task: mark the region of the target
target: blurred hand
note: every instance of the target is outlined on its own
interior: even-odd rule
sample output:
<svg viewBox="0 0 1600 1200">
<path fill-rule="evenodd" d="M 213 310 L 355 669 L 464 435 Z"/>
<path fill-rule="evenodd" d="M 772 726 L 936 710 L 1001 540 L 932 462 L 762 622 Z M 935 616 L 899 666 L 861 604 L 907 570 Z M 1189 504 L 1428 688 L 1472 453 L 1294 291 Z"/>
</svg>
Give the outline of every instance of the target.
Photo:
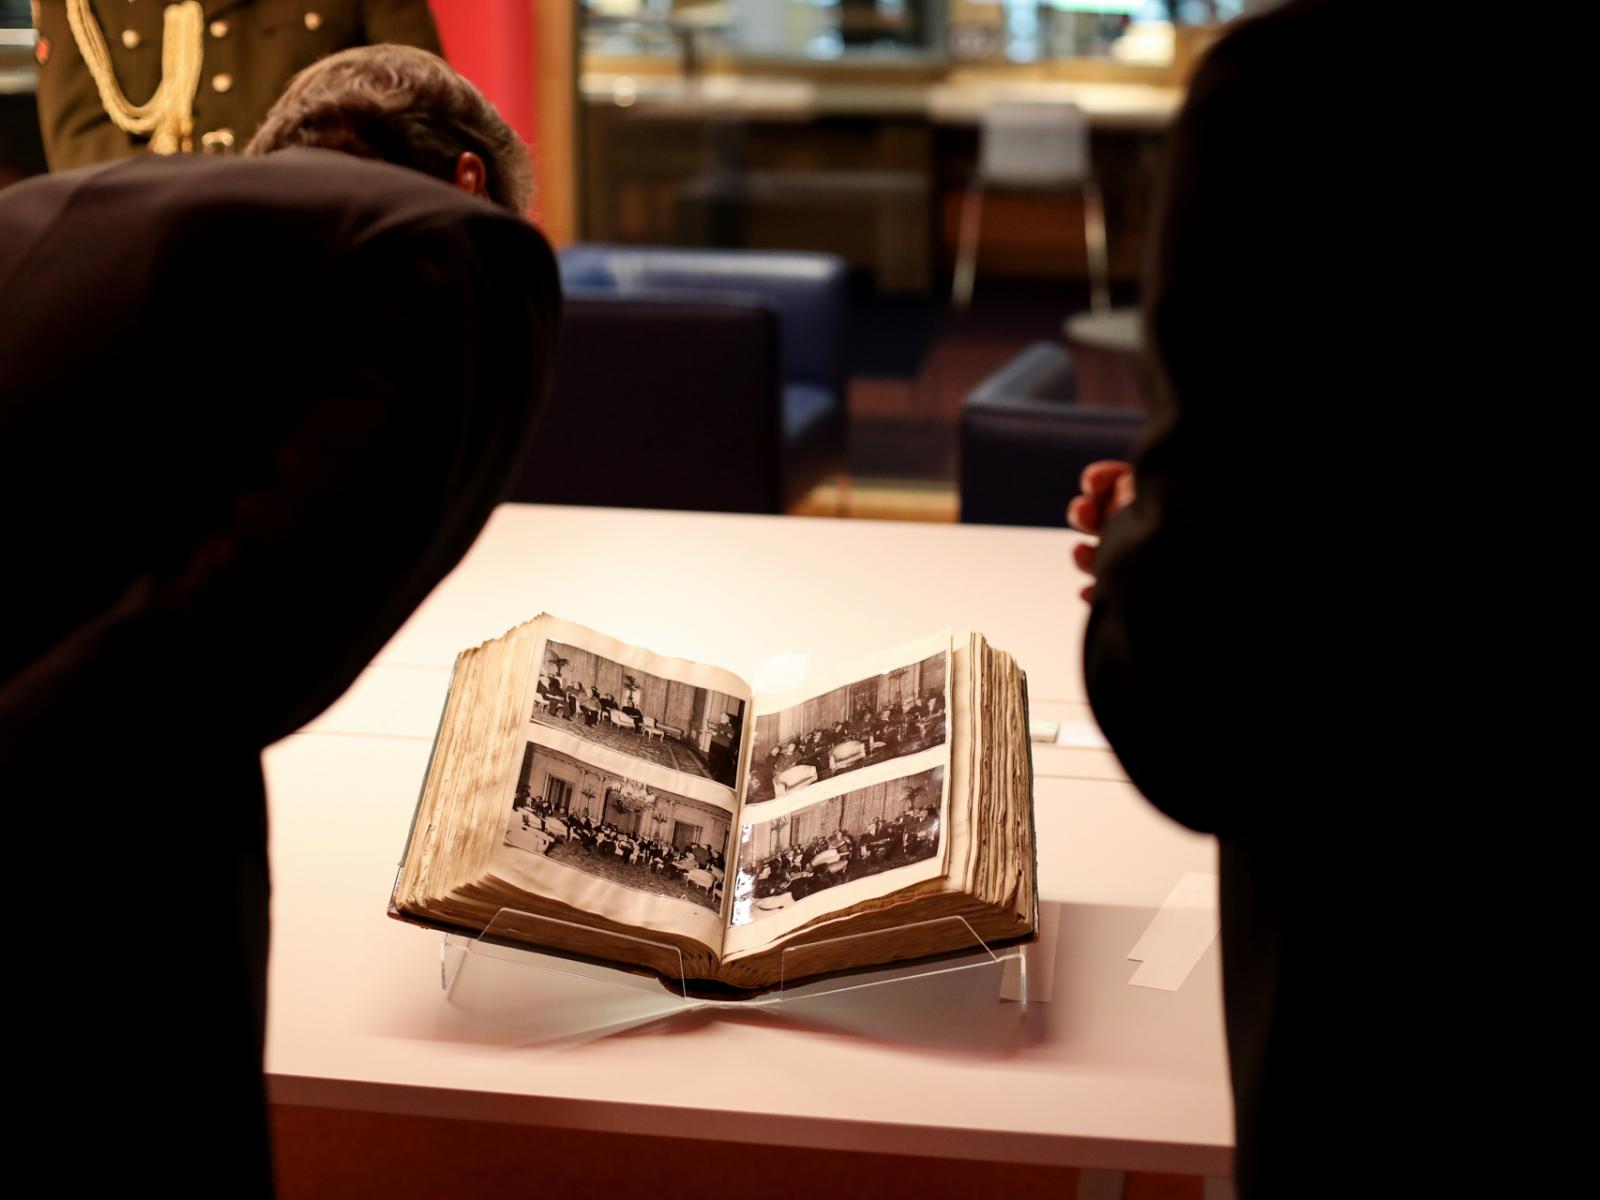
<svg viewBox="0 0 1600 1200">
<path fill-rule="evenodd" d="M 1067 524 L 1081 532 L 1098 538 L 1108 520 L 1132 501 L 1135 495 L 1133 468 L 1129 462 L 1103 460 L 1091 464 L 1083 470 L 1080 480 L 1080 494 L 1069 503 L 1067 510 Z M 1098 543 L 1082 543 L 1075 547 L 1073 553 L 1075 565 L 1091 577 L 1095 575 L 1095 556 Z M 1092 600 L 1093 584 L 1082 589 L 1081 596 L 1086 602 Z"/>
</svg>

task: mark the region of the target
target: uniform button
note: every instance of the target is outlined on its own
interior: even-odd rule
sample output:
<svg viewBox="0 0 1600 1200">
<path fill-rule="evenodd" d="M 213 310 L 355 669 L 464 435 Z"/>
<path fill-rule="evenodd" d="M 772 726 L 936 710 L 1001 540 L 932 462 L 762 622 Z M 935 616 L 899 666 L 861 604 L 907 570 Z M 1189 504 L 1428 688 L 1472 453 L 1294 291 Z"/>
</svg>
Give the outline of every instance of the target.
<svg viewBox="0 0 1600 1200">
<path fill-rule="evenodd" d="M 210 23 L 209 30 L 212 37 L 216 39 L 221 39 L 226 37 L 229 31 L 230 26 L 226 20 L 218 19 Z"/>
<path fill-rule="evenodd" d="M 125 29 L 121 35 L 121 41 L 125 48 L 129 50 L 135 50 L 140 44 L 142 39 L 138 31 L 133 29 Z"/>
<path fill-rule="evenodd" d="M 318 11 L 306 11 L 304 18 L 304 22 L 306 29 L 313 32 L 320 29 L 324 20 Z"/>
<path fill-rule="evenodd" d="M 213 89 L 218 93 L 225 93 L 231 90 L 234 81 L 230 73 L 219 73 L 213 77 L 212 84 Z"/>
</svg>

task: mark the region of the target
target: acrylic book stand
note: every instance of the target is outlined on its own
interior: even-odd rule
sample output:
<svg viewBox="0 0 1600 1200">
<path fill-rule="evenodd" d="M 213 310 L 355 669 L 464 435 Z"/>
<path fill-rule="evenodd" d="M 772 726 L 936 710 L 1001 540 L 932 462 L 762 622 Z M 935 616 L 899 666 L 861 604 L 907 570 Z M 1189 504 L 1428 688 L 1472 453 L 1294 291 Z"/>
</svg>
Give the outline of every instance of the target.
<svg viewBox="0 0 1600 1200">
<path fill-rule="evenodd" d="M 588 1027 L 602 1014 L 625 1023 L 679 1012 L 711 1008 L 772 1010 L 844 999 L 857 1006 L 903 1008 L 938 990 L 941 1010 L 949 1011 L 953 995 L 959 1008 L 998 1005 L 1003 992 L 1016 997 L 1018 1011 L 1027 1005 L 1026 959 L 1020 946 L 989 948 L 962 917 L 950 917 L 790 947 L 782 954 L 779 985 L 767 994 L 748 1000 L 715 1000 L 690 996 L 678 949 L 667 944 L 503 908 L 478 937 L 446 933 L 441 948 L 441 986 L 450 1002 L 491 1014 L 532 1005 L 581 1012 Z M 883 941 L 887 958 L 891 947 L 932 933 L 942 925 L 940 942 L 967 947 L 932 960 L 892 964 L 883 968 L 807 982 L 807 959 L 821 948 L 844 942 Z M 651 958 L 677 963 L 677 984 L 521 944 L 528 938 L 540 939 L 541 929 L 549 941 L 561 942 L 581 930 L 586 944 L 603 953 L 608 946 L 616 948 L 610 957 Z M 950 1012 L 949 1020 L 961 1020 L 960 1012 Z"/>
</svg>

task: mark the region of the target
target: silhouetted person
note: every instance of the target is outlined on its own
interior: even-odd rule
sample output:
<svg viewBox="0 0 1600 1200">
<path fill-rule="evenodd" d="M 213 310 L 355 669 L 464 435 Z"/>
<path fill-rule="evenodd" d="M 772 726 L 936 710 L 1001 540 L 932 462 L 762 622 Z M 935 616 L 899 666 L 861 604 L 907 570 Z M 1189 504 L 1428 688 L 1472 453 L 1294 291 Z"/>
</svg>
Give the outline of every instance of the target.
<svg viewBox="0 0 1600 1200">
<path fill-rule="evenodd" d="M 1365 1040 L 1374 997 L 1404 986 L 1380 964 L 1394 929 L 1355 919 L 1358 905 L 1394 902 L 1398 876 L 1374 866 L 1410 796 L 1387 757 L 1437 766 L 1422 719 L 1441 702 L 1441 677 L 1415 653 L 1459 580 L 1429 565 L 1427 531 L 1460 493 L 1432 482 L 1439 430 L 1421 418 L 1425 393 L 1396 385 L 1426 342 L 1386 342 L 1381 318 L 1384 275 L 1427 244 L 1427 228 L 1405 222 L 1405 177 L 1372 173 L 1417 135 L 1398 111 L 1375 118 L 1371 101 L 1387 94 L 1383 54 L 1406 60 L 1404 30 L 1374 25 L 1363 7 L 1306 0 L 1238 25 L 1202 61 L 1176 129 L 1144 303 L 1155 385 L 1153 419 L 1132 477 L 1117 463 L 1089 468 L 1073 522 L 1104 539 L 1078 561 L 1097 574 L 1084 660 L 1093 710 L 1135 784 L 1171 817 L 1219 837 L 1224 993 L 1237 1125 L 1236 1178 L 1242 1200 L 1321 1194 L 1353 1124 L 1364 1142 L 1384 1130 L 1380 1105 L 1403 1090 L 1406 1068 Z M 1363 213 L 1350 182 L 1365 171 L 1382 198 L 1383 214 Z M 1353 497 L 1366 479 L 1384 518 L 1372 522 Z M 1395 223 L 1383 242 L 1367 240 L 1374 221 Z M 1428 292 L 1405 297 L 1424 323 Z M 1328 898 L 1341 885 L 1361 894 L 1335 906 Z"/>
<path fill-rule="evenodd" d="M 16 1030 L 41 1052 L 16 1081 L 27 1102 L 13 1128 L 21 1140 L 73 1138 L 72 1187 L 89 1193 L 144 1180 L 164 1195 L 266 1196 L 272 1187 L 262 1073 L 269 896 L 261 749 L 307 722 L 339 695 L 469 546 L 504 488 L 544 393 L 560 297 L 546 241 L 519 216 L 420 173 L 325 151 L 298 150 L 263 158 L 151 157 L 28 181 L 0 193 L 0 500 L 7 515 L 8 618 L 0 636 L 0 793 L 6 796 L 27 967 Z M 118 820 L 71 798 L 108 787 L 121 797 Z M 227 259 L 235 285 L 214 291 L 217 260 Z"/>
</svg>

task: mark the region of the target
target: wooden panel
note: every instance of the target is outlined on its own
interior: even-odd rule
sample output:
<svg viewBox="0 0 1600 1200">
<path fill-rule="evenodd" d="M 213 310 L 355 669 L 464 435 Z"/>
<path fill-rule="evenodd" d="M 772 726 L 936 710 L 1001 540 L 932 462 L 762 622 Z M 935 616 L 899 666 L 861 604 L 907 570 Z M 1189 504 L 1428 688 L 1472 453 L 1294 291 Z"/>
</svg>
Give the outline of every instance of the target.
<svg viewBox="0 0 1600 1200">
<path fill-rule="evenodd" d="M 572 240 L 575 235 L 576 158 L 575 154 L 576 90 L 575 2 L 529 0 L 431 0 L 447 58 L 455 68 L 480 89 L 533 152 L 536 189 L 532 217 L 557 246 Z"/>
<path fill-rule="evenodd" d="M 534 83 L 537 118 L 536 170 L 539 189 L 538 211 L 541 228 L 555 246 L 567 245 L 577 237 L 578 186 L 577 145 L 577 60 L 576 0 L 527 0 L 534 8 Z"/>
<path fill-rule="evenodd" d="M 1078 1172 L 1071 1168 L 907 1157 L 611 1134 L 277 1105 L 273 1107 L 279 1200 L 435 1200 L 444 1196 L 515 1197 L 691 1196 L 712 1193 L 731 1180 L 737 1193 L 745 1180 L 757 1191 L 770 1191 L 777 1181 L 803 1181 L 803 1194 L 839 1200 L 879 1200 L 886 1196 L 916 1196 L 923 1200 L 965 1200 L 977 1196 L 1004 1196 L 1014 1200 L 1057 1200 L 1074 1195 Z M 1201 1200 L 1202 1184 L 1197 1178 L 1135 1174 L 1130 1176 L 1126 1200 Z M 686 1100 L 693 1100 L 693 1080 L 685 1080 Z"/>
</svg>

